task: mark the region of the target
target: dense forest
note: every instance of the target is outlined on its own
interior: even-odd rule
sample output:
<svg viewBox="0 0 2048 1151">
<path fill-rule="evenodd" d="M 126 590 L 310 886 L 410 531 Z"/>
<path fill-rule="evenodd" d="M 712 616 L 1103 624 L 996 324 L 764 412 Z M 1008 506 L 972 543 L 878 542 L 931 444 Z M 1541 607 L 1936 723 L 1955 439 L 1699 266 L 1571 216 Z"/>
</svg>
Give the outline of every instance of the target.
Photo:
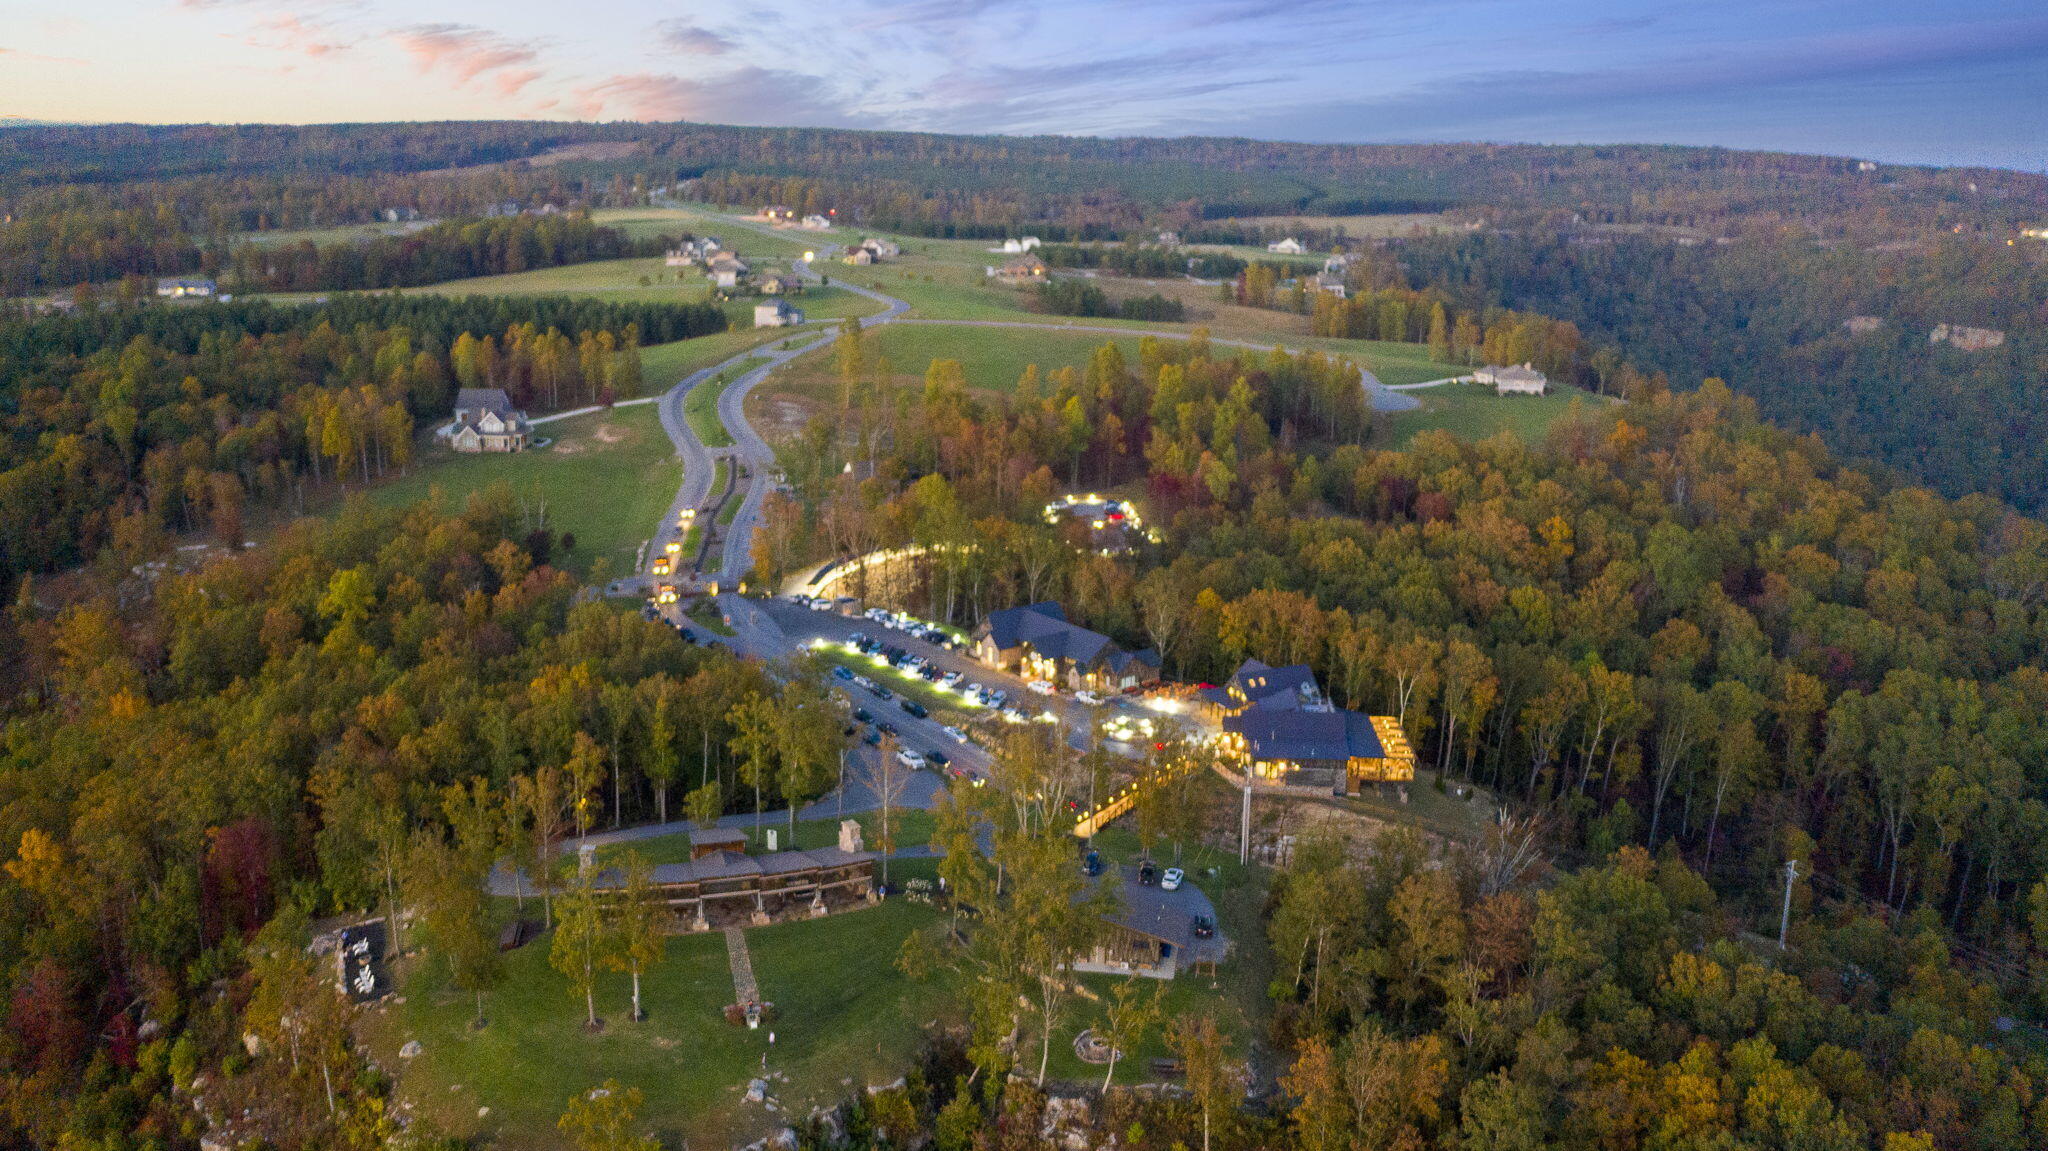
<svg viewBox="0 0 2048 1151">
<path fill-rule="evenodd" d="M 227 546 L 239 546 L 252 507 L 299 512 L 322 486 L 360 484 L 409 465 L 416 422 L 444 419 L 457 386 L 500 386 L 536 412 L 637 395 L 641 344 L 723 330 L 725 316 L 707 305 L 613 305 L 588 301 L 343 297 L 320 307 L 238 302 L 193 308 L 104 308 L 0 322 L 0 370 L 6 380 L 0 451 L 0 577 L 55 571 L 105 556 L 123 567 L 151 558 L 172 534 L 204 531 Z"/>
<path fill-rule="evenodd" d="M 2026 888 L 2048 867 L 2038 832 L 2048 825 L 2048 728 L 2041 724 L 2048 615 L 2048 528 L 1980 495 L 1955 502 L 1847 469 L 1815 442 L 1773 428 L 1722 384 L 1675 395 L 1638 376 L 1638 402 L 1568 420 L 1542 449 L 1502 436 L 1477 445 L 1430 433 L 1403 452 L 1371 447 L 1349 364 L 1312 358 L 1217 359 L 1199 342 L 1148 341 L 1136 366 L 1105 345 L 1083 373 L 1028 374 L 1011 405 L 985 406 L 957 386 L 957 365 L 934 363 L 922 395 L 886 412 L 855 379 L 847 411 L 822 418 L 788 458 L 802 503 L 780 507 L 756 561 L 770 573 L 794 565 L 775 548 L 813 538 L 841 553 L 916 541 L 950 558 L 931 574 L 926 610 L 965 619 L 1019 599 L 1063 598 L 1099 629 L 1160 651 L 1171 675 L 1218 682 L 1244 657 L 1311 664 L 1344 700 L 1400 718 L 1430 764 L 1551 812 L 1570 843 L 1680 844 L 1714 882 L 1749 892 L 1787 853 L 1814 861 L 1841 891 L 1903 911 L 1928 908 L 1986 949 L 2021 945 Z M 1075 554 L 1045 542 L 1030 513 L 1062 484 L 1139 484 L 1168 542 L 1145 562 Z M 884 461 L 873 487 L 856 489 L 831 461 L 868 452 Z"/>
<path fill-rule="evenodd" d="M 1913 248 L 1750 243 L 1688 246 L 1630 237 L 1475 235 L 1454 241 L 1405 242 L 1398 255 L 1404 281 L 1440 288 L 1464 307 L 1505 306 L 1543 312 L 1573 322 L 1598 342 L 1623 347 L 1631 359 L 1686 382 L 1717 376 L 1756 400 L 1765 416 L 1790 428 L 1818 431 L 1839 451 L 1880 461 L 1951 496 L 1983 490 L 2035 511 L 2048 504 L 2048 437 L 2038 414 L 2040 385 L 2048 376 L 2048 264 L 2027 248 L 1948 239 Z M 2002 345 L 1976 352 L 1930 343 L 1929 334 L 1939 324 L 1961 324 L 2006 332 Z M 1857 333 L 1843 326 L 1855 315 L 1878 319 L 1877 330 Z"/>
<path fill-rule="evenodd" d="M 676 743 L 726 739 L 725 706 L 771 689 L 759 669 L 677 643 L 671 630 L 578 598 L 574 581 L 540 561 L 551 541 L 529 532 L 508 491 L 475 498 L 459 516 L 353 510 L 330 521 L 303 520 L 271 546 L 164 579 L 142 598 L 114 586 L 56 612 L 23 601 L 8 614 L 7 758 L 0 765 L 0 978 L 9 990 L 0 1043 L 0 1143 L 118 1149 L 196 1147 L 200 1121 L 187 1101 L 200 1070 L 222 1078 L 235 1108 L 254 1106 L 271 1145 L 296 1148 L 379 1147 L 396 1131 L 378 1080 L 355 1053 L 343 1004 L 302 949 L 304 915 L 440 894 L 481 906 L 480 833 L 486 870 L 500 849 L 498 813 L 538 812 L 542 854 L 564 827 L 570 797 L 596 793 L 595 775 L 614 763 L 590 737 L 610 716 L 658 717 Z M 289 1041 L 296 1058 L 251 1062 L 240 1043 L 245 1031 Z M 644 788 L 625 797 L 653 811 Z"/>
</svg>

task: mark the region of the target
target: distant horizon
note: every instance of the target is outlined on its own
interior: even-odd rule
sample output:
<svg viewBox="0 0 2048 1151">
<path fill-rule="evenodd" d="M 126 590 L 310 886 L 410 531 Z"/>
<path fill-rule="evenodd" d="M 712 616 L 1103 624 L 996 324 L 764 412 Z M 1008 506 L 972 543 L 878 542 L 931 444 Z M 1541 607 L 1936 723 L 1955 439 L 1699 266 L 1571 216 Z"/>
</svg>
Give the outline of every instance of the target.
<svg viewBox="0 0 2048 1151">
<path fill-rule="evenodd" d="M 888 0 L 699 0 L 687 10 L 647 0 L 585 0 L 573 13 L 521 0 L 102 0 L 91 14 L 25 13 L 0 32 L 0 117 L 59 123 L 368 123 L 458 120 L 665 121 L 1013 136 L 1218 137 L 1324 144 L 1511 142 L 1545 145 L 1661 144 L 1869 159 L 1885 163 L 2048 172 L 2048 17 L 2035 0 L 1957 0 L 1937 14 L 1909 0 L 1789 5 L 1759 0 L 1651 12 L 1628 0 L 1453 0 L 1365 5 L 1349 0 Z"/>
<path fill-rule="evenodd" d="M 209 127 L 257 127 L 296 128 L 362 125 L 496 123 L 543 124 L 596 126 L 620 124 L 654 127 L 664 124 L 691 124 L 711 127 L 778 130 L 885 132 L 956 137 L 1039 138 L 1082 140 L 1236 140 L 1321 147 L 1444 146 L 1563 148 L 1686 148 L 1880 163 L 1884 166 L 1941 170 L 1982 170 L 2048 177 L 2048 162 L 2038 169 L 1989 163 L 1895 160 L 1869 155 L 1787 148 L 1640 139 L 1604 139 L 1548 140 L 1471 138 L 1342 140 L 1303 139 L 1196 132 L 1169 135 L 1157 133 L 991 132 L 950 131 L 910 128 L 859 128 L 814 124 L 739 124 L 692 120 L 595 120 L 564 118 L 501 117 L 394 120 L 191 120 L 169 121 L 123 120 L 60 120 L 0 115 L 0 129 L 46 127 L 131 127 L 154 128 Z"/>
</svg>

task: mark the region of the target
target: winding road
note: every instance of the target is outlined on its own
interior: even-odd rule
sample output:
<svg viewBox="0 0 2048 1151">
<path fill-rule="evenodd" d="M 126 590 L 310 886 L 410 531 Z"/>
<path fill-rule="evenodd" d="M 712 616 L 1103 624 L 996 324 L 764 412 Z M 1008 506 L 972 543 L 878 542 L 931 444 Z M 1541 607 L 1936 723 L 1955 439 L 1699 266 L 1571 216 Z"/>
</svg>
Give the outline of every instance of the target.
<svg viewBox="0 0 2048 1151">
<path fill-rule="evenodd" d="M 708 516 L 717 459 L 728 459 L 746 475 L 738 509 L 722 536 L 718 571 L 730 580 L 751 567 L 750 542 L 776 467 L 774 452 L 748 420 L 743 410 L 747 395 L 777 367 L 825 347 L 837 337 L 836 329 L 830 327 L 794 335 L 779 345 L 749 349 L 715 365 L 691 373 L 657 399 L 661 421 L 684 464 L 684 477 L 676 497 L 655 533 L 648 560 L 685 535 L 679 519 L 687 508 Z M 891 323 L 1094 333 L 1132 338 L 1192 339 L 1191 332 L 1041 321 L 967 320 L 909 317 L 908 302 L 842 278 L 835 286 L 882 304 L 883 310 L 858 321 L 864 329 Z M 734 443 L 731 447 L 711 448 L 703 443 L 684 416 L 687 399 L 697 387 L 720 387 L 721 377 L 749 362 L 766 359 L 724 386 L 715 404 L 719 420 Z M 1375 411 L 1399 411 L 1414 408 L 1419 402 L 1404 392 L 1449 381 L 1389 387 L 1361 365 L 1359 379 Z M 1284 345 L 1211 337 L 1211 344 L 1255 351 L 1300 351 Z M 721 595 L 722 610 L 753 622 L 759 615 Z M 795 260 L 791 268 L 805 279 L 820 282 L 824 279 L 806 260 Z M 774 228 L 738 218 L 727 218 L 730 225 L 772 235 L 779 234 Z M 830 257 L 840 245 L 825 243 L 817 248 L 818 257 Z M 753 654 L 754 643 L 738 645 Z"/>
</svg>

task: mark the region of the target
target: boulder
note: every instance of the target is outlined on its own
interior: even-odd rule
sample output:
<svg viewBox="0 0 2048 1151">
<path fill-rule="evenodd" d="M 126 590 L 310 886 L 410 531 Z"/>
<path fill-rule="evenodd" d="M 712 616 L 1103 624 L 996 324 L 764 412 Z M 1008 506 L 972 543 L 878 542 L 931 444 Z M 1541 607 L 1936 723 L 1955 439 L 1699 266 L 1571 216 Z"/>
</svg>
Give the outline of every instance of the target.
<svg viewBox="0 0 2048 1151">
<path fill-rule="evenodd" d="M 764 1079 L 754 1078 L 748 1084 L 745 1095 L 746 1101 L 753 1103 L 759 1103 L 765 1100 L 768 1084 Z"/>
<path fill-rule="evenodd" d="M 416 1040 L 409 1040 L 400 1048 L 399 1056 L 404 1059 L 413 1059 L 422 1053 L 421 1044 Z"/>
</svg>

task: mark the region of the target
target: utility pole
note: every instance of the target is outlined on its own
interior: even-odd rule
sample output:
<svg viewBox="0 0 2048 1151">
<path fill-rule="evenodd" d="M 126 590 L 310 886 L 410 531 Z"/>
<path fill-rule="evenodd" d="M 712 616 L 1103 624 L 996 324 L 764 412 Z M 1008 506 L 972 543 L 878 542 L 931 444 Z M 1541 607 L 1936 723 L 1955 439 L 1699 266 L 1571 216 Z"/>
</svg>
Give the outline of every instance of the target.
<svg viewBox="0 0 2048 1151">
<path fill-rule="evenodd" d="M 1240 824 L 1240 865 L 1249 865 L 1249 838 L 1251 827 L 1251 806 L 1252 790 L 1250 766 L 1247 762 L 1244 778 Z"/>
<path fill-rule="evenodd" d="M 1790 910 L 1794 884 L 1798 876 L 1799 860 L 1794 859 L 1786 861 L 1785 870 L 1786 878 L 1780 929 L 1778 940 L 1781 951 L 1786 950 L 1789 927 Z"/>
</svg>

